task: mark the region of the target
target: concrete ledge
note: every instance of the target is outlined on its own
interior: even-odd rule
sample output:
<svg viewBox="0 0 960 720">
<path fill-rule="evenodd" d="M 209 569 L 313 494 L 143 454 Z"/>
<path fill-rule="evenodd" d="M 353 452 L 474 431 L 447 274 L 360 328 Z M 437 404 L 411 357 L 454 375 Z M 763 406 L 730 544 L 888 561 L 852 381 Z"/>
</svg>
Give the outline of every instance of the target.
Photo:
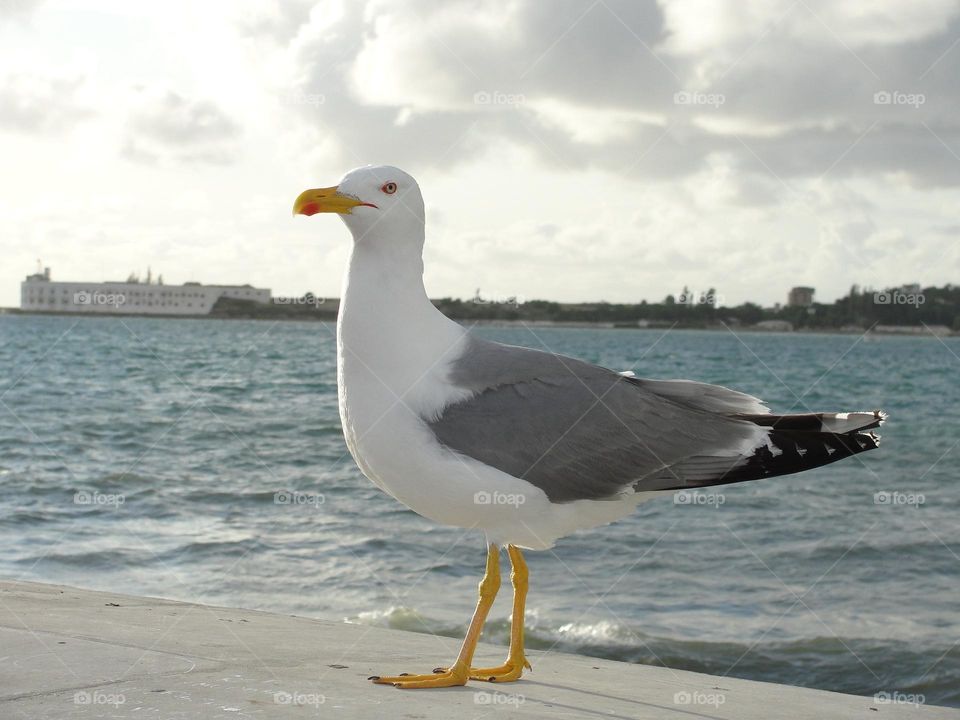
<svg viewBox="0 0 960 720">
<path fill-rule="evenodd" d="M 496 685 L 475 682 L 461 688 L 413 691 L 373 685 L 365 679 L 372 674 L 425 671 L 454 657 L 458 641 L 384 629 L 23 582 L 0 582 L 0 717 L 7 719 L 116 718 L 209 719 L 337 717 L 344 718 L 481 718 L 499 714 L 527 718 L 729 718 L 733 720 L 781 718 L 960 718 L 960 711 L 947 708 L 878 703 L 869 698 L 551 653 L 530 655 L 535 670 L 518 683 Z M 480 646 L 477 661 L 497 663 L 505 653 L 502 647 Z"/>
</svg>

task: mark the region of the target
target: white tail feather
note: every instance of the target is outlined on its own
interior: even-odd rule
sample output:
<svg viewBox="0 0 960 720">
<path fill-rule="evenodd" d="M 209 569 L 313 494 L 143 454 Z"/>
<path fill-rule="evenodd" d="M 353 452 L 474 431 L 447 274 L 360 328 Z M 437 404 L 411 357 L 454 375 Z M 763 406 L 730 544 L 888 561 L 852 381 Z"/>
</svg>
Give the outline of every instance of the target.
<svg viewBox="0 0 960 720">
<path fill-rule="evenodd" d="M 823 414 L 821 431 L 826 432 L 840 434 L 852 432 L 877 423 L 883 424 L 888 415 L 882 411 L 870 411 L 868 412 L 856 412 Z"/>
</svg>

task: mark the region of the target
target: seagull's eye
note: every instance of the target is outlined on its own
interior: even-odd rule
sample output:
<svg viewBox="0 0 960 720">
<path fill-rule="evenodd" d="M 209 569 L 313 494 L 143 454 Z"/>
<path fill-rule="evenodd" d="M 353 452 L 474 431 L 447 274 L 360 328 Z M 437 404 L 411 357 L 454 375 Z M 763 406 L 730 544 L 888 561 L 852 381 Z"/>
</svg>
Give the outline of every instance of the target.
<svg viewBox="0 0 960 720">
<path fill-rule="evenodd" d="M 394 182 L 387 182 L 381 187 L 381 191 L 387 194 L 394 194 L 397 189 L 397 184 Z"/>
</svg>

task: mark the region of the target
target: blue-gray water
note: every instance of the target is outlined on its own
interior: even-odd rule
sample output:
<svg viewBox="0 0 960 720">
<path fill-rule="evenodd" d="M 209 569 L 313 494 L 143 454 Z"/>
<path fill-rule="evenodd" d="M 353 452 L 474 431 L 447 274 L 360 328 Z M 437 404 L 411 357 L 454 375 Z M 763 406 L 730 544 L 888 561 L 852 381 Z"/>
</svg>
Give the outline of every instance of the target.
<svg viewBox="0 0 960 720">
<path fill-rule="evenodd" d="M 481 535 L 434 525 L 399 506 L 364 479 L 345 450 L 337 416 L 334 328 L 326 324 L 0 316 L 0 575 L 103 589 L 460 635 L 472 610 L 484 555 Z M 928 703 L 960 705 L 960 496 L 958 492 L 960 340 L 873 338 L 623 330 L 488 328 L 476 331 L 494 339 L 553 350 L 650 377 L 685 377 L 727 385 L 764 397 L 776 410 L 886 409 L 891 415 L 880 450 L 800 475 L 720 488 L 722 506 L 677 505 L 668 497 L 645 504 L 628 520 L 563 539 L 552 552 L 530 553 L 529 646 L 861 694 L 896 691 L 924 695 Z M 495 605 L 486 637 L 506 643 L 509 591 Z M 304 504 L 275 503 L 278 491 L 297 491 Z M 876 504 L 875 492 L 899 492 L 892 502 Z M 423 657 L 424 669 L 447 660 Z"/>
</svg>

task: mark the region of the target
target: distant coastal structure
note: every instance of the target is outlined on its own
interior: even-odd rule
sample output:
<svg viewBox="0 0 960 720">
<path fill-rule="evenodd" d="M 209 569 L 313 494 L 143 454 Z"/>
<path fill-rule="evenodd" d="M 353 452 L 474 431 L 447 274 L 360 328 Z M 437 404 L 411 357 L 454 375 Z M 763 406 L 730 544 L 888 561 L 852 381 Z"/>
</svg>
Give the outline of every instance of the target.
<svg viewBox="0 0 960 720">
<path fill-rule="evenodd" d="M 145 280 L 141 281 L 137 275 L 132 274 L 124 282 L 60 282 L 52 280 L 50 268 L 46 267 L 22 280 L 20 309 L 24 311 L 65 313 L 155 315 L 208 315 L 218 299 L 223 297 L 271 304 L 271 290 L 246 285 L 203 285 L 197 282 L 188 282 L 181 285 L 165 285 L 160 275 L 155 282 L 149 269 Z"/>
<path fill-rule="evenodd" d="M 798 286 L 791 289 L 788 294 L 787 307 L 812 307 L 815 289 L 811 287 Z"/>
</svg>

